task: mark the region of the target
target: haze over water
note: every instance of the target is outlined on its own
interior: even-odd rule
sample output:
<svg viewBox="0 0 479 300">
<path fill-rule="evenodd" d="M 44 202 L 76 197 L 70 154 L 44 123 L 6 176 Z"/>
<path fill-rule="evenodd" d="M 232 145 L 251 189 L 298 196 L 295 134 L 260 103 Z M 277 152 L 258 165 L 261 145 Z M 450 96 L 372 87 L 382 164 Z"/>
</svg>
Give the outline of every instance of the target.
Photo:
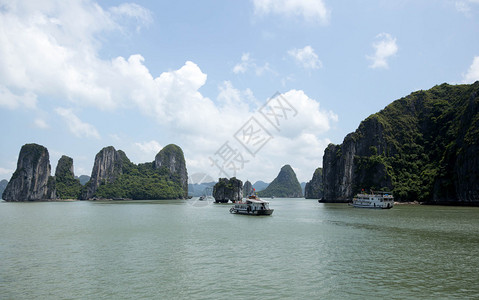
<svg viewBox="0 0 479 300">
<path fill-rule="evenodd" d="M 285 298 L 308 299 L 382 299 L 387 298 L 462 299 L 479 297 L 479 255 L 479 208 L 399 205 L 390 210 L 355 209 L 343 204 L 320 204 L 313 200 L 297 199 L 271 199 L 271 208 L 276 209 L 271 217 L 232 216 L 228 211 L 230 206 L 187 201 L 87 202 L 0 203 L 0 299 L 7 299 L 229 299 L 276 299 Z"/>
</svg>

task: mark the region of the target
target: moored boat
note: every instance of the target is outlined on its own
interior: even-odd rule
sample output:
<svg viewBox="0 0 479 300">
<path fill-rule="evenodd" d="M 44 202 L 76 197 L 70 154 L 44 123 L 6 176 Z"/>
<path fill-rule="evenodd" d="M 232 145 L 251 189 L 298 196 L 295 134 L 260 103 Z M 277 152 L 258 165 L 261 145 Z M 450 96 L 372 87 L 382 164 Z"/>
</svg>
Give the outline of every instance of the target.
<svg viewBox="0 0 479 300">
<path fill-rule="evenodd" d="M 269 209 L 269 202 L 259 199 L 256 195 L 251 195 L 246 199 L 241 201 L 237 201 L 234 206 L 230 208 L 230 213 L 235 214 L 258 215 L 271 215 L 275 209 Z"/>
<path fill-rule="evenodd" d="M 369 208 L 386 209 L 391 209 L 394 205 L 394 200 L 393 196 L 386 192 L 373 192 L 370 194 L 362 193 L 356 195 L 353 199 L 352 206 L 359 208 Z"/>
</svg>

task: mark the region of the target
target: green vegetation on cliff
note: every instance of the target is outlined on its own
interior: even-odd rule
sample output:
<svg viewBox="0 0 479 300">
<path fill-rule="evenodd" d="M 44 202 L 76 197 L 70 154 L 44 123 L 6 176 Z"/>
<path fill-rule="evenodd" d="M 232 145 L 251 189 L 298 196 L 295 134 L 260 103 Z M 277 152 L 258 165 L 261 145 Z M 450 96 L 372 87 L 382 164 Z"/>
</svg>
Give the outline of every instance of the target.
<svg viewBox="0 0 479 300">
<path fill-rule="evenodd" d="M 74 177 L 73 168 L 73 159 L 66 156 L 62 156 L 59 161 L 56 169 L 55 176 L 55 185 L 57 198 L 62 199 L 76 199 L 79 197 L 82 187 L 79 180 Z"/>
<path fill-rule="evenodd" d="M 122 158 L 122 172 L 112 183 L 101 183 L 95 193 L 95 197 L 102 198 L 129 198 L 135 200 L 172 199 L 182 198 L 184 193 L 180 183 L 180 179 L 169 171 L 165 166 L 158 169 L 155 168 L 154 162 L 136 165 L 129 160 L 123 152 L 119 151 Z"/>
<path fill-rule="evenodd" d="M 257 193 L 260 197 L 282 197 L 295 198 L 302 197 L 302 189 L 294 171 L 290 165 L 284 165 L 281 169 L 277 177 L 270 183 L 266 189 L 262 191 Z"/>
<path fill-rule="evenodd" d="M 394 102 L 381 111 L 368 117 L 350 137 L 356 141 L 372 141 L 361 143 L 368 149 L 358 149 L 354 158 L 356 179 L 353 183 L 355 193 L 362 188 L 381 189 L 391 189 L 398 200 L 409 201 L 415 200 L 428 202 L 455 199 L 463 199 L 460 201 L 479 201 L 479 189 L 478 185 L 479 171 L 479 81 L 471 85 L 455 85 L 443 84 L 426 91 L 418 91 Z"/>
</svg>

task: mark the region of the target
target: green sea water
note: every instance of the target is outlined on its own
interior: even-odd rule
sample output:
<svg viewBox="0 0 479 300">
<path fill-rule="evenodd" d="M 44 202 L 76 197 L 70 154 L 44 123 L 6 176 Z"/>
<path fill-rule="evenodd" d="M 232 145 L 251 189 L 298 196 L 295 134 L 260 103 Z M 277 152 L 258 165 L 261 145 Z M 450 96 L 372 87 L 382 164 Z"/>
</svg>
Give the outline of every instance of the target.
<svg viewBox="0 0 479 300">
<path fill-rule="evenodd" d="M 356 209 L 343 204 L 320 204 L 313 200 L 297 199 L 271 199 L 270 207 L 275 209 L 273 215 L 260 217 L 229 214 L 230 205 L 190 201 L 71 202 L 15 203 L 0 202 L 0 299 L 479 299 L 479 208 L 406 205 L 398 205 L 389 210 Z"/>
</svg>

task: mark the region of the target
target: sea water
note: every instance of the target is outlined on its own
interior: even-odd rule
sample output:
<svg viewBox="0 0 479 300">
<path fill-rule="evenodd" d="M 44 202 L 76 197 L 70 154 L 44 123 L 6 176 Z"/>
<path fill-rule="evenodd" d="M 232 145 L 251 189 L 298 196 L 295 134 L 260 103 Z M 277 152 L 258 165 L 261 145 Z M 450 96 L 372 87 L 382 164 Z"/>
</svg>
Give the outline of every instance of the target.
<svg viewBox="0 0 479 300">
<path fill-rule="evenodd" d="M 0 299 L 414 299 L 479 299 L 479 208 L 407 205 L 397 205 L 391 210 L 356 209 L 344 204 L 321 204 L 311 199 L 270 199 L 270 206 L 275 209 L 273 216 L 256 216 L 234 215 L 229 213 L 230 204 L 188 201 L 148 201 L 0 203 Z"/>
</svg>

